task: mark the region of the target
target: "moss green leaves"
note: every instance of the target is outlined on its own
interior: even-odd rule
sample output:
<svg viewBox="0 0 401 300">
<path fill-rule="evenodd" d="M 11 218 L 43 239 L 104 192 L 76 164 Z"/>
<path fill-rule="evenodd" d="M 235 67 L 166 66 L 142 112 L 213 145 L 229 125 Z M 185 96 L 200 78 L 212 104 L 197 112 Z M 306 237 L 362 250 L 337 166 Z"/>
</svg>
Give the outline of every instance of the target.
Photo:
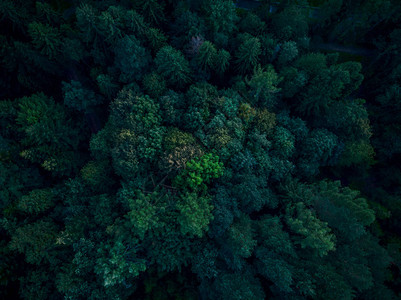
<svg viewBox="0 0 401 300">
<path fill-rule="evenodd" d="M 186 167 L 174 180 L 175 185 L 179 187 L 188 188 L 195 191 L 205 189 L 207 184 L 213 179 L 220 177 L 223 173 L 223 163 L 219 161 L 219 157 L 211 153 L 209 153 L 204 155 L 200 158 L 191 160 L 192 161 L 187 162 Z"/>
</svg>

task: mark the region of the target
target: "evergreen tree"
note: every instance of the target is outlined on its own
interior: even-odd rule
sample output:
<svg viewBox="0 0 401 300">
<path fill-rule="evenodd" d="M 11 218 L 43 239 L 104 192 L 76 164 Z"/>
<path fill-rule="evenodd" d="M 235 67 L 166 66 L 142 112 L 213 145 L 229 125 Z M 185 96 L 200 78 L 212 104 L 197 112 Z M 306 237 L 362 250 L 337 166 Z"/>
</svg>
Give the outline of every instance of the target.
<svg viewBox="0 0 401 300">
<path fill-rule="evenodd" d="M 189 71 L 190 71 L 188 62 L 179 50 L 177 50 L 170 46 L 165 46 L 158 52 L 155 59 L 155 63 L 157 67 L 157 71 L 164 77 L 169 85 L 175 85 L 181 87 L 190 81 Z"/>
</svg>

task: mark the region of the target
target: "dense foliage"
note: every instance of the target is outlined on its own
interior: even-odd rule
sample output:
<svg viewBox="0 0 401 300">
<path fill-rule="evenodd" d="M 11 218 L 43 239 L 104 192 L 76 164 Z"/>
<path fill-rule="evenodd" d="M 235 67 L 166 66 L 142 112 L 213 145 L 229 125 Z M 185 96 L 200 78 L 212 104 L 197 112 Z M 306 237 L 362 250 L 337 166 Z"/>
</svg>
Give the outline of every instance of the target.
<svg viewBox="0 0 401 300">
<path fill-rule="evenodd" d="M 0 7 L 0 299 L 11 299 L 395 299 L 401 296 L 401 117 L 401 6 L 396 0 L 259 1 L 201 0 L 103 0 L 99 1 L 61 0 L 49 1 L 3 0 Z"/>
</svg>

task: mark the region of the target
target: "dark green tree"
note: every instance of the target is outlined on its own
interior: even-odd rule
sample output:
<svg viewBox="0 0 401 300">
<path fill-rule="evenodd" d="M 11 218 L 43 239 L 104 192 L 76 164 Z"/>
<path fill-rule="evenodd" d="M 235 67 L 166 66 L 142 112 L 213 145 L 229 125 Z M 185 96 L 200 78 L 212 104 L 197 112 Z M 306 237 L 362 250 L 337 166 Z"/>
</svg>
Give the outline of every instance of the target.
<svg viewBox="0 0 401 300">
<path fill-rule="evenodd" d="M 169 85 L 181 87 L 190 81 L 190 71 L 188 62 L 179 50 L 177 50 L 170 46 L 165 46 L 158 52 L 155 59 L 155 63 L 158 71 L 166 80 Z"/>
</svg>

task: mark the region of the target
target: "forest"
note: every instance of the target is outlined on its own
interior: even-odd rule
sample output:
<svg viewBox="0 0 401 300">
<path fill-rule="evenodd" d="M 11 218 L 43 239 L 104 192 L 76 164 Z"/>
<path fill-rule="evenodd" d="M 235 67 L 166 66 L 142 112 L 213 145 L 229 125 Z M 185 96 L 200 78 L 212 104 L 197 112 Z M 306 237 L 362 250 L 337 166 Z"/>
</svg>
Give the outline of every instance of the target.
<svg viewBox="0 0 401 300">
<path fill-rule="evenodd" d="M 96 0 L 0 0 L 0 299 L 11 300 L 98 300 L 153 299 L 202 300 L 401 299 L 401 2 L 397 0 Z"/>
</svg>

